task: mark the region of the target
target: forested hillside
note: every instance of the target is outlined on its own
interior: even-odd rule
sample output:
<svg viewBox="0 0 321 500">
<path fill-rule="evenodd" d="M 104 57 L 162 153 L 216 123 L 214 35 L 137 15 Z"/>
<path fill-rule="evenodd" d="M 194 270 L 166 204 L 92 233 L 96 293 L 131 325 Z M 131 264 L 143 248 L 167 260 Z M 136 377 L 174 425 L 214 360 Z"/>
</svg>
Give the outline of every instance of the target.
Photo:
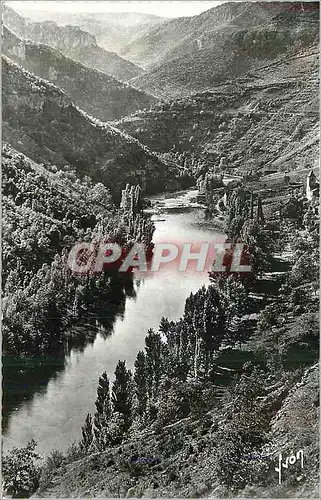
<svg viewBox="0 0 321 500">
<path fill-rule="evenodd" d="M 145 349 L 137 354 L 133 373 L 127 369 L 125 361 L 118 361 L 112 385 L 105 372 L 99 377 L 94 415 L 88 414 L 78 444 L 59 457 L 59 463 L 48 462 L 40 479 L 38 495 L 67 497 L 77 492 L 77 496 L 164 497 L 256 497 L 316 497 L 318 488 L 318 358 L 319 354 L 318 319 L 318 257 L 319 223 L 316 209 L 317 201 L 308 202 L 302 192 L 296 199 L 297 209 L 295 213 L 285 214 L 276 222 L 264 217 L 259 202 L 253 206 L 253 195 L 243 187 L 238 187 L 230 198 L 225 219 L 225 229 L 232 243 L 240 240 L 247 244 L 252 266 L 251 277 L 211 275 L 211 283 L 186 299 L 184 315 L 177 323 L 163 318 L 157 332 L 149 329 L 145 341 Z M 307 467 L 302 469 L 298 461 L 284 476 L 280 485 L 275 469 L 281 448 L 284 457 L 301 448 Z M 285 245 L 292 250 L 288 270 L 268 279 L 267 270 L 274 269 L 276 251 Z M 263 301 L 257 301 L 263 290 Z"/>
<path fill-rule="evenodd" d="M 54 353 L 56 348 L 62 348 L 66 328 L 80 313 L 81 308 L 90 304 L 97 306 L 100 300 L 111 292 L 111 277 L 103 275 L 82 278 L 73 276 L 67 265 L 67 250 L 77 241 L 97 241 L 111 240 L 126 245 L 136 240 L 139 234 L 149 243 L 153 228 L 152 223 L 144 222 L 138 213 L 130 213 L 117 208 L 114 204 L 110 192 L 103 184 L 96 184 L 87 176 L 80 180 L 75 170 L 67 166 L 61 170 L 54 166 L 46 169 L 5 144 L 2 157 L 3 185 L 3 276 L 4 292 L 3 349 L 6 354 L 17 355 L 28 355 L 43 354 L 49 351 Z M 133 227 L 135 219 L 137 224 Z"/>
<path fill-rule="evenodd" d="M 77 20 L 78 26 L 60 26 L 52 21 L 30 21 L 6 6 L 2 68 L 3 303 L 4 429 L 19 412 L 14 430 L 24 429 L 18 447 L 6 448 L 2 463 L 5 493 L 8 497 L 101 498 L 318 498 L 319 472 L 318 412 L 319 408 L 319 186 L 317 169 L 319 160 L 319 5 L 315 2 L 226 2 L 199 15 L 168 20 L 136 16 L 116 17 L 109 33 L 110 16 L 56 14 L 57 22 Z M 155 274 L 143 278 L 133 272 L 120 273 L 116 267 L 76 275 L 68 265 L 69 250 L 78 242 L 92 243 L 95 257 L 101 242 L 117 242 L 125 255 L 134 242 L 142 243 L 151 256 L 154 243 L 182 238 L 184 244 L 221 239 L 227 243 L 225 257 L 215 250 L 215 268 L 205 273 L 205 282 L 190 282 L 180 268 L 174 276 Z M 79 437 L 38 457 L 35 440 L 28 441 L 28 430 L 38 428 L 53 411 L 61 421 L 51 419 L 46 436 L 76 429 Z M 95 35 L 107 46 L 114 43 L 133 63 L 98 46 Z M 77 393 L 70 379 L 83 391 L 84 381 L 97 379 L 97 390 Z M 251 266 L 244 273 L 231 266 L 241 244 L 240 264 Z M 160 311 L 159 292 L 169 308 Z M 126 47 L 119 41 L 117 33 L 129 39 Z M 192 185 L 188 193 L 171 193 Z M 49 391 L 58 393 L 57 399 L 47 399 Z M 61 400 L 60 413 L 51 402 Z M 145 196 L 157 193 L 161 195 L 146 201 Z M 120 82 L 130 79 L 135 88 Z M 191 204 L 180 203 L 185 194 Z M 66 405 L 70 392 L 75 400 Z M 104 359 L 113 350 L 116 357 Z"/>
<path fill-rule="evenodd" d="M 4 4 L 3 11 L 3 21 L 5 25 L 19 37 L 50 46 L 62 52 L 67 56 L 78 61 L 86 66 L 106 73 L 113 76 L 117 79 L 123 81 L 127 81 L 143 72 L 141 68 L 134 64 L 122 58 L 114 52 L 107 51 L 98 45 L 94 36 L 76 26 L 58 26 L 54 21 L 37 22 L 33 22 L 19 15 L 12 9 Z"/>
<path fill-rule="evenodd" d="M 2 49 L 3 53 L 19 64 L 39 77 L 43 78 L 55 84 L 66 92 L 79 107 L 90 114 L 104 121 L 113 119 L 128 115 L 137 110 L 147 108 L 156 103 L 154 98 L 119 81 L 107 74 L 87 67 L 65 56 L 57 50 L 45 45 L 37 44 L 20 39 L 4 26 L 3 30 Z"/>
<path fill-rule="evenodd" d="M 3 138 L 13 146 L 36 161 L 55 164 L 61 166 L 69 164 L 82 176 L 86 174 L 107 185 L 117 199 L 127 182 L 141 185 L 146 192 L 156 192 L 166 187 L 178 172 L 163 162 L 147 148 L 131 137 L 120 132 L 115 128 L 88 115 L 74 105 L 69 96 L 56 86 L 31 74 L 5 57 L 2 64 L 3 100 Z"/>
</svg>

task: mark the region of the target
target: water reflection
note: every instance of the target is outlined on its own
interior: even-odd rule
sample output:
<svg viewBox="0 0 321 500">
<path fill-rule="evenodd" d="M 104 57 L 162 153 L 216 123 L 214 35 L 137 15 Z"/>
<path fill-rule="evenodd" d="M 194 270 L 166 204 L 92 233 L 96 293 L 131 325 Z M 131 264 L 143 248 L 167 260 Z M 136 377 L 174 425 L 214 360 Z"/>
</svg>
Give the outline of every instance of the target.
<svg viewBox="0 0 321 500">
<path fill-rule="evenodd" d="M 2 423 L 4 434 L 7 430 L 10 414 L 18 410 L 21 404 L 28 405 L 28 401 L 33 398 L 34 394 L 44 394 L 49 380 L 55 380 L 60 372 L 64 369 L 72 351 L 81 354 L 89 345 L 93 345 L 98 333 L 106 340 L 112 333 L 114 323 L 117 318 L 124 318 L 126 298 L 133 298 L 137 295 L 134 287 L 132 274 L 112 276 L 110 287 L 101 296 L 92 298 L 92 302 L 87 311 L 83 311 L 75 325 L 67 332 L 65 345 L 51 355 L 22 358 L 8 355 L 3 357 L 3 391 L 2 412 L 3 416 Z"/>
</svg>

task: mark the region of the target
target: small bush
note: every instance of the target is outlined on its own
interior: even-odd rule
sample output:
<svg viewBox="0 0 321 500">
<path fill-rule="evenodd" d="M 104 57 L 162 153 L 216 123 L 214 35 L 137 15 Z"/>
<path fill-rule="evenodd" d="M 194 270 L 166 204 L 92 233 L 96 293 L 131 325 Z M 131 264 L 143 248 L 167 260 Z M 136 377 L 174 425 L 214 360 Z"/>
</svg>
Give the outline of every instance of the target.
<svg viewBox="0 0 321 500">
<path fill-rule="evenodd" d="M 2 465 L 3 483 L 4 490 L 7 494 L 11 494 L 15 498 L 29 498 L 36 490 L 38 488 L 40 476 L 40 467 L 35 464 L 39 457 L 34 451 L 37 445 L 37 444 L 34 440 L 28 442 L 27 447 L 17 448 L 13 448 L 8 454 L 3 457 Z"/>
<path fill-rule="evenodd" d="M 65 462 L 65 458 L 63 453 L 61 451 L 57 450 L 53 450 L 49 456 L 47 458 L 47 467 L 50 469 L 54 469 L 58 468 Z"/>
<path fill-rule="evenodd" d="M 68 448 L 66 452 L 66 463 L 70 463 L 78 460 L 84 457 L 84 453 L 81 449 L 78 443 L 72 443 Z"/>
<path fill-rule="evenodd" d="M 137 462 L 128 460 L 123 462 L 120 467 L 122 471 L 127 473 L 130 477 L 135 478 L 137 478 L 143 475 L 145 469 L 144 468 L 144 464 Z"/>
</svg>

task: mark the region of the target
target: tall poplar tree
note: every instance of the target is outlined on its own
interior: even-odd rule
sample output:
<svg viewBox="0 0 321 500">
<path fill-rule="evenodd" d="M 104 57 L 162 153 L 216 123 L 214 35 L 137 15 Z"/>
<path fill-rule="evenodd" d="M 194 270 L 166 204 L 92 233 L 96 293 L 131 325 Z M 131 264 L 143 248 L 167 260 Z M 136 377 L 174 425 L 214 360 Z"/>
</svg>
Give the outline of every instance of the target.
<svg viewBox="0 0 321 500">
<path fill-rule="evenodd" d="M 145 355 L 143 351 L 139 351 L 136 358 L 134 365 L 135 369 L 134 374 L 134 389 L 136 401 L 136 410 L 138 415 L 142 416 L 146 410 L 147 398 L 147 372 L 146 359 Z"/>
<path fill-rule="evenodd" d="M 110 385 L 108 377 L 106 372 L 103 372 L 99 380 L 97 390 L 97 397 L 95 402 L 96 410 L 93 421 L 93 427 L 96 445 L 99 450 L 102 450 L 108 444 L 107 433 L 108 424 L 110 420 L 112 411 L 111 412 L 110 391 Z"/>
<path fill-rule="evenodd" d="M 151 328 L 147 333 L 145 340 L 146 362 L 147 366 L 148 384 L 148 394 L 150 399 L 156 398 L 158 394 L 161 376 L 162 374 L 162 366 L 161 349 L 162 345 L 160 333 L 155 333 Z"/>
<path fill-rule="evenodd" d="M 115 379 L 113 383 L 111 400 L 112 402 L 113 411 L 122 414 L 124 418 L 124 431 L 126 431 L 130 426 L 132 422 L 132 410 L 133 390 L 133 386 L 132 375 L 131 371 L 127 369 L 125 361 L 118 361 L 115 371 Z"/>
<path fill-rule="evenodd" d="M 82 439 L 80 443 L 80 447 L 82 451 L 87 452 L 91 446 L 93 442 L 94 437 L 93 433 L 93 429 L 92 418 L 91 414 L 87 414 L 84 426 L 82 428 Z"/>
</svg>

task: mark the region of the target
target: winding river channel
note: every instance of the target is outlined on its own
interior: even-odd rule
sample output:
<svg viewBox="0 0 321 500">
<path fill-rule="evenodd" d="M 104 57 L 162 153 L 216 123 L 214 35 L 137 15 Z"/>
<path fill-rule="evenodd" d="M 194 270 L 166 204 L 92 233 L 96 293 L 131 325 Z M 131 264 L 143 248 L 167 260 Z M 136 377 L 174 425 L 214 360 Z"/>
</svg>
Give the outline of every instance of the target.
<svg viewBox="0 0 321 500">
<path fill-rule="evenodd" d="M 9 410 L 3 436 L 3 445 L 5 450 L 17 446 L 23 446 L 32 438 L 38 443 L 37 452 L 46 454 L 55 449 L 65 450 L 71 444 L 80 438 L 81 428 L 88 412 L 93 412 L 98 378 L 105 369 L 111 378 L 118 360 L 126 360 L 128 368 L 132 368 L 137 352 L 143 348 L 145 336 L 149 328 L 157 329 L 162 316 L 166 317 L 170 320 L 177 320 L 183 314 L 185 301 L 191 292 L 195 292 L 204 284 L 208 284 L 208 276 L 204 273 L 182 273 L 173 267 L 164 269 L 140 279 L 134 279 L 134 292 L 126 296 L 121 314 L 115 316 L 110 334 L 106 336 L 99 322 L 78 327 L 86 329 L 85 334 L 90 334 L 91 341 L 81 348 L 72 348 L 63 358 L 61 366 L 47 377 L 42 384 L 29 382 L 25 384 L 28 397 L 23 397 Z M 222 237 L 215 230 L 208 227 L 204 221 L 204 208 L 195 201 L 196 189 L 167 194 L 158 195 L 151 199 L 154 209 L 153 218 L 155 222 L 154 242 L 160 241 L 175 242 L 209 242 Z"/>
</svg>

